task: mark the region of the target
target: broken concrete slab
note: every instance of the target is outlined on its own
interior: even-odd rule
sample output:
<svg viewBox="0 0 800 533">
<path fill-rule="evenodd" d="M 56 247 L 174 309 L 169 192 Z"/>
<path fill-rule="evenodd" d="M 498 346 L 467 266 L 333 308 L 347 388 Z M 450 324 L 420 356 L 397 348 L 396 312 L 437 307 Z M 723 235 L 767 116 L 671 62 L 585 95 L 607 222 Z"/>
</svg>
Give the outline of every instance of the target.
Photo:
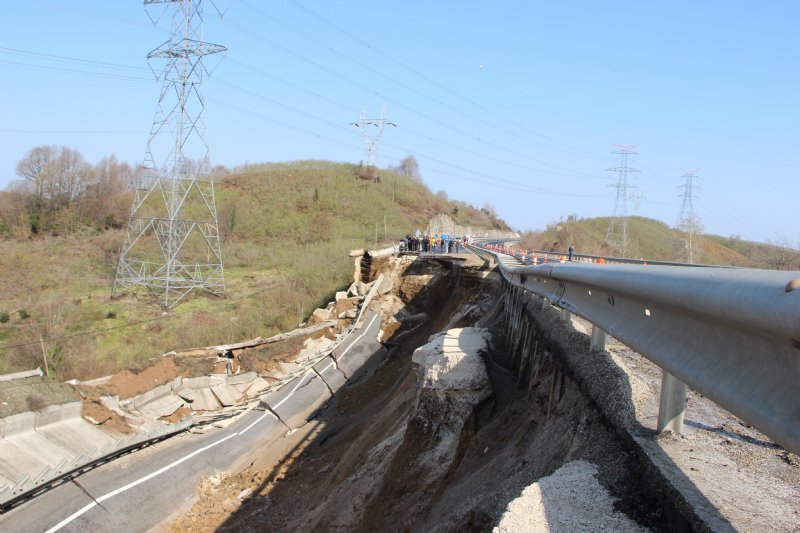
<svg viewBox="0 0 800 533">
<path fill-rule="evenodd" d="M 136 407 L 142 414 L 150 418 L 156 419 L 170 415 L 182 407 L 187 403 L 178 395 L 171 392 L 143 404 L 138 404 Z"/>
<path fill-rule="evenodd" d="M 221 406 L 217 398 L 213 393 L 210 388 L 206 387 L 202 388 L 196 388 L 184 387 L 175 392 L 180 396 L 190 403 L 191 408 L 195 411 L 212 411 L 220 408 Z"/>
<path fill-rule="evenodd" d="M 252 397 L 258 394 L 263 391 L 269 387 L 269 383 L 265 380 L 259 376 L 253 382 L 248 388 L 245 393 L 248 397 Z"/>
<path fill-rule="evenodd" d="M 243 395 L 233 386 L 225 384 L 221 384 L 211 387 L 211 390 L 218 400 L 220 404 L 227 407 L 236 404 Z"/>
<path fill-rule="evenodd" d="M 259 376 L 256 372 L 245 372 L 247 373 L 236 374 L 238 375 L 227 376 L 226 381 L 228 385 L 249 384 Z"/>
<path fill-rule="evenodd" d="M 177 389 L 188 388 L 196 389 L 207 388 L 215 385 L 222 384 L 227 382 L 227 376 L 200 376 L 202 377 L 188 378 L 182 378 L 181 386 Z"/>
<path fill-rule="evenodd" d="M 379 277 L 376 281 L 376 289 L 379 295 L 383 295 L 388 293 L 392 290 L 393 286 L 393 282 L 392 278 L 381 273 Z"/>
<path fill-rule="evenodd" d="M 346 291 L 337 291 L 335 294 L 335 302 L 338 303 L 341 301 L 349 299 Z"/>
</svg>

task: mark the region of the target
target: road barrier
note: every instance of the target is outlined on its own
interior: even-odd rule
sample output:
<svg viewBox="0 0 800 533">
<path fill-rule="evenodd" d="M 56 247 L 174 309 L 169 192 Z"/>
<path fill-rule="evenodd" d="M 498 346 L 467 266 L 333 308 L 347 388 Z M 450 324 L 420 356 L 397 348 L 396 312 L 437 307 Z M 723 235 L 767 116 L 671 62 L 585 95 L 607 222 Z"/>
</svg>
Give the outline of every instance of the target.
<svg viewBox="0 0 800 533">
<path fill-rule="evenodd" d="M 607 332 L 662 368 L 664 372 L 658 430 L 670 429 L 680 431 L 686 397 L 684 383 L 749 423 L 792 452 L 800 454 L 800 272 L 718 267 L 689 268 L 662 264 L 629 264 L 608 258 L 603 265 L 577 262 L 555 263 L 527 266 L 506 253 L 472 247 L 473 251 L 494 256 L 504 279 L 510 284 L 543 298 L 562 309 L 566 318 L 573 312 L 594 324 L 592 346 L 603 349 Z"/>
</svg>

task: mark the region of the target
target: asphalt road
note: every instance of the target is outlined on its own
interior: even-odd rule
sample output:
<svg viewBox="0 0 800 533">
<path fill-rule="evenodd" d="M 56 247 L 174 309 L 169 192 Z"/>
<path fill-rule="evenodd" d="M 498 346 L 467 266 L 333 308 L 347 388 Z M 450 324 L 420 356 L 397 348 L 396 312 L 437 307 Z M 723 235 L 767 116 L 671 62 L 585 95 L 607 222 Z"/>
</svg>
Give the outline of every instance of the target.
<svg viewBox="0 0 800 533">
<path fill-rule="evenodd" d="M 72 531 L 115 532 L 148 531 L 192 501 L 199 479 L 231 468 L 251 451 L 281 438 L 288 429 L 272 413 L 252 409 L 223 429 L 210 429 L 204 434 L 185 433 L 119 459 L 82 475 L 72 482 L 60 486 L 0 516 L 0 530 L 6 532 Z"/>
<path fill-rule="evenodd" d="M 222 471 L 234 470 L 243 466 L 249 457 L 281 439 L 287 434 L 288 426 L 269 411 L 254 409 L 241 415 L 224 428 L 208 428 L 205 433 L 184 433 L 130 454 L 90 471 L 31 500 L 0 516 L 0 529 L 3 533 L 20 532 L 129 532 L 148 531 L 167 520 L 177 512 L 186 510 L 193 500 L 200 479 Z M 348 370 L 347 376 L 351 377 L 371 355 L 381 348 L 376 339 L 380 326 L 380 319 L 370 311 L 361 329 L 352 332 L 335 351 L 339 368 Z M 300 412 L 307 408 L 303 384 L 317 375 L 310 369 L 279 391 L 270 403 L 277 412 Z"/>
</svg>

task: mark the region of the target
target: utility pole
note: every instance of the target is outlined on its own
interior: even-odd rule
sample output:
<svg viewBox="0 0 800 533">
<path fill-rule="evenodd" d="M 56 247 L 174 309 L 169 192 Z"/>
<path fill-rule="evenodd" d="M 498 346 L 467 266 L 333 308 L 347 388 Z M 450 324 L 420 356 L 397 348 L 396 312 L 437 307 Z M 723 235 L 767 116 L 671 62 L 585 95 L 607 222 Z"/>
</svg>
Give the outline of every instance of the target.
<svg viewBox="0 0 800 533">
<path fill-rule="evenodd" d="M 396 128 L 396 124 L 387 120 L 385 116 L 385 106 L 381 106 L 381 118 L 367 118 L 366 110 L 362 111 L 360 119 L 356 122 L 350 124 L 360 128 L 365 146 L 365 156 L 361 163 L 359 170 L 359 177 L 363 178 L 367 177 L 373 181 L 379 181 L 379 172 L 376 165 L 378 149 L 380 141 L 384 129 L 388 124 Z M 368 126 L 374 126 L 378 130 L 371 130 Z"/>
<path fill-rule="evenodd" d="M 619 155 L 620 165 L 606 170 L 619 173 L 617 183 L 609 186 L 617 189 L 614 207 L 606 236 L 605 242 L 613 247 L 624 258 L 628 252 L 628 212 L 627 207 L 628 189 L 635 188 L 628 184 L 628 174 L 640 171 L 628 166 L 628 155 L 639 155 L 632 150 L 639 145 L 614 145 L 618 149 L 611 154 Z"/>
<path fill-rule="evenodd" d="M 681 177 L 685 180 L 683 185 L 679 186 L 679 189 L 683 189 L 681 207 L 676 223 L 676 229 L 686 233 L 686 239 L 685 243 L 687 251 L 688 262 L 693 264 L 693 238 L 695 234 L 700 231 L 700 221 L 696 216 L 693 209 L 694 187 L 694 179 L 698 177 L 697 173 L 699 169 L 684 170 L 684 174 Z"/>
<path fill-rule="evenodd" d="M 203 42 L 201 36 L 203 21 L 202 0 L 143 0 L 146 10 L 159 8 L 173 13 L 170 40 L 146 55 L 151 68 L 162 86 L 129 219 L 125 241 L 121 250 L 111 297 L 138 287 L 145 287 L 163 309 L 171 309 L 195 288 L 220 296 L 224 293 L 224 274 L 214 189 L 210 168 L 209 149 L 205 137 L 203 78 L 211 74 L 204 63 L 205 56 L 227 52 L 224 46 Z M 152 63 L 164 61 L 161 71 L 154 68 Z"/>
</svg>

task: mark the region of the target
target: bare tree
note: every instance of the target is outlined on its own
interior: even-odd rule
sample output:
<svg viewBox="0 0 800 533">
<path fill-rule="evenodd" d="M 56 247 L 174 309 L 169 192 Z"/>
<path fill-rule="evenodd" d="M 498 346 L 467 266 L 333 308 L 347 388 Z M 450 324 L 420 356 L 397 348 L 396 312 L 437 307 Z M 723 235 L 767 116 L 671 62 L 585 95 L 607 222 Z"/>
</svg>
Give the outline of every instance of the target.
<svg viewBox="0 0 800 533">
<path fill-rule="evenodd" d="M 44 184 L 46 177 L 46 170 L 54 158 L 58 149 L 54 146 L 43 146 L 35 147 L 26 153 L 22 160 L 19 161 L 16 168 L 16 174 L 31 184 L 33 192 L 38 200 L 43 200 L 45 185 Z"/>
<path fill-rule="evenodd" d="M 402 159 L 398 167 L 393 170 L 400 175 L 408 176 L 417 181 L 421 181 L 421 176 L 419 164 L 415 157 L 413 155 L 409 155 Z"/>
</svg>

